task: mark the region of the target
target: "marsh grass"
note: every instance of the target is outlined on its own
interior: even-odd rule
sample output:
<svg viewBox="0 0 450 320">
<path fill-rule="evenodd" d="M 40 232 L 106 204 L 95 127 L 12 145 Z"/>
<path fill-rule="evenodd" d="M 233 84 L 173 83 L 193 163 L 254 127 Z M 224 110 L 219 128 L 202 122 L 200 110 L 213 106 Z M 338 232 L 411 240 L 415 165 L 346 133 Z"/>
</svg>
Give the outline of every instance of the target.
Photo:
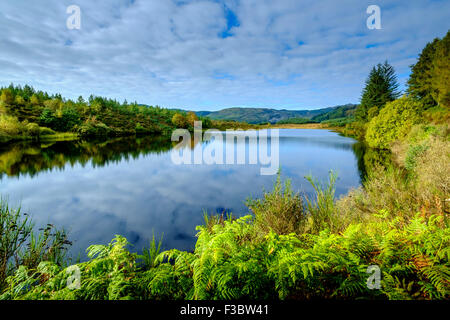
<svg viewBox="0 0 450 320">
<path fill-rule="evenodd" d="M 302 233 L 305 226 L 306 219 L 307 219 L 303 204 L 303 200 L 300 194 L 293 191 L 290 180 L 285 180 L 284 187 L 279 173 L 272 192 L 265 192 L 261 199 L 247 199 L 246 204 L 249 209 L 253 214 L 255 218 L 254 223 L 256 230 L 262 234 L 266 234 L 270 231 L 285 235 L 292 233 Z"/>
<path fill-rule="evenodd" d="M 310 221 L 309 227 L 313 233 L 318 233 L 322 230 L 326 229 L 334 231 L 339 230 L 339 220 L 337 216 L 334 203 L 335 201 L 335 187 L 337 178 L 337 174 L 331 171 L 329 174 L 329 178 L 328 182 L 324 184 L 317 180 L 310 175 L 305 177 L 312 186 L 315 192 L 315 199 L 311 199 L 305 196 L 306 203 L 306 207 Z"/>
</svg>

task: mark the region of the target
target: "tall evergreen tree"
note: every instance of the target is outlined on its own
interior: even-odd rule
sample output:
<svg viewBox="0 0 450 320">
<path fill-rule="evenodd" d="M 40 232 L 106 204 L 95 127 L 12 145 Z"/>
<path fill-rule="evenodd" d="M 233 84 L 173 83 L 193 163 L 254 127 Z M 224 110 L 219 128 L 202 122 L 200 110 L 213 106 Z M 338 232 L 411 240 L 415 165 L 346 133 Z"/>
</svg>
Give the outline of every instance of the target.
<svg viewBox="0 0 450 320">
<path fill-rule="evenodd" d="M 438 103 L 433 96 L 437 95 L 433 91 L 432 79 L 434 70 L 433 61 L 435 57 L 436 48 L 440 40 L 436 38 L 432 42 L 428 43 L 422 51 L 416 64 L 411 66 L 411 70 L 412 72 L 408 81 L 408 92 L 411 97 L 422 102 L 425 109 L 436 105 Z"/>
<path fill-rule="evenodd" d="M 355 113 L 356 118 L 360 121 L 366 122 L 378 114 L 379 110 L 384 107 L 386 103 L 397 99 L 400 95 L 399 86 L 394 68 L 386 61 L 384 64 L 379 64 L 375 67 L 373 67 L 365 83 L 365 87 L 362 92 L 361 102 Z"/>
<path fill-rule="evenodd" d="M 436 49 L 435 56 L 433 62 L 433 71 L 432 75 L 431 84 L 433 89 L 432 92 L 433 98 L 437 101 L 439 105 L 445 107 L 450 108 L 450 30 L 445 37 L 437 44 Z"/>
</svg>

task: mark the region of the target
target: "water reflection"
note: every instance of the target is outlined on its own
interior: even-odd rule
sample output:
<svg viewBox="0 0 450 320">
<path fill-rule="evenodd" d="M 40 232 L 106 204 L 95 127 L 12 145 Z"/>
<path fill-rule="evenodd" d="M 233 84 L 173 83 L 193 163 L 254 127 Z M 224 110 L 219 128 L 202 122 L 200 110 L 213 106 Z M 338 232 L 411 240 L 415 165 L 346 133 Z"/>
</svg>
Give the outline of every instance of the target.
<svg viewBox="0 0 450 320">
<path fill-rule="evenodd" d="M 15 176 L 26 175 L 33 176 L 42 171 L 46 171 L 56 169 L 64 170 L 67 165 L 73 166 L 78 163 L 84 166 L 88 163 L 91 163 L 93 167 L 108 165 L 112 163 L 117 163 L 126 160 L 135 159 L 142 155 L 154 153 L 159 154 L 167 151 L 171 149 L 172 145 L 171 141 L 164 137 L 145 136 L 147 137 L 120 138 L 103 141 L 65 141 L 41 143 L 42 142 L 21 142 L 0 147 L 0 178 L 6 176 Z"/>
<path fill-rule="evenodd" d="M 117 234 L 125 235 L 138 251 L 147 244 L 153 233 L 158 237 L 164 232 L 164 248 L 192 249 L 195 242 L 195 226 L 202 223 L 202 212 L 219 213 L 224 211 L 239 215 L 248 213 L 244 204 L 247 197 L 259 197 L 264 188 L 270 191 L 276 176 L 260 176 L 260 167 L 256 165 L 176 165 L 171 162 L 170 151 L 175 144 L 161 137 L 143 137 L 115 139 L 101 142 L 80 141 L 45 143 L 22 143 L 0 148 L 0 194 L 8 196 L 12 205 L 21 204 L 23 210 L 30 212 L 38 225 L 50 222 L 67 228 L 74 243 L 72 251 L 75 255 L 93 243 L 107 243 Z M 353 140 L 325 130 L 280 130 L 280 162 L 283 178 L 291 177 L 293 188 L 310 194 L 312 190 L 303 176 L 310 174 L 324 181 L 330 169 L 338 172 L 337 195 L 345 193 L 351 188 L 358 187 L 367 164 L 375 157 L 367 157 L 368 152 Z M 192 147 L 206 147 L 206 143 Z"/>
</svg>

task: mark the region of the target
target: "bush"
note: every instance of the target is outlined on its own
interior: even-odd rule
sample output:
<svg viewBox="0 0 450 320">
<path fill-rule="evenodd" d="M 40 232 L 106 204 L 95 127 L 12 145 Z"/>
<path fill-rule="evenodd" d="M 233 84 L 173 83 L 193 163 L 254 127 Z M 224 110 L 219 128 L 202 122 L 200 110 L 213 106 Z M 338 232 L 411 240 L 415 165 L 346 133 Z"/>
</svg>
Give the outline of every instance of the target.
<svg viewBox="0 0 450 320">
<path fill-rule="evenodd" d="M 40 128 L 38 124 L 34 123 L 29 123 L 26 125 L 26 129 L 28 134 L 29 135 L 33 137 L 39 137 L 40 133 Z"/>
<path fill-rule="evenodd" d="M 71 131 L 74 127 L 80 123 L 80 116 L 78 112 L 75 108 L 69 107 L 65 107 L 62 112 L 62 114 L 61 118 L 57 119 L 57 130 L 62 132 Z"/>
<path fill-rule="evenodd" d="M 56 133 L 56 132 L 49 128 L 45 127 L 40 127 L 40 134 L 41 136 L 48 135 L 52 135 Z"/>
<path fill-rule="evenodd" d="M 366 135 L 366 141 L 370 147 L 386 149 L 389 148 L 390 144 L 395 140 L 404 138 L 410 131 L 413 125 L 419 122 L 420 116 L 421 104 L 406 97 L 403 97 L 387 104 L 384 108 L 380 110 L 380 114 L 371 120 L 368 125 Z"/>
<path fill-rule="evenodd" d="M 2 90 L 0 96 L 0 102 L 2 102 L 6 105 L 9 105 L 13 103 L 14 102 L 14 98 L 13 94 L 9 88 L 6 88 Z"/>
<path fill-rule="evenodd" d="M 295 232 L 301 233 L 305 225 L 306 216 L 303 207 L 303 202 L 301 196 L 297 193 L 293 192 L 289 181 L 286 182 L 284 188 L 281 182 L 280 174 L 279 173 L 273 191 L 269 193 L 265 193 L 262 199 L 252 200 L 254 199 L 248 199 L 246 204 L 255 216 L 255 229 L 262 234 L 266 234 L 271 230 L 279 234 L 289 234 Z"/>
<path fill-rule="evenodd" d="M 17 118 L 18 117 L 11 116 L 4 114 L 0 114 L 0 132 L 7 135 L 12 136 L 16 136 L 22 134 L 25 129 L 23 125 L 21 124 Z"/>
<path fill-rule="evenodd" d="M 33 224 L 29 215 L 20 213 L 20 209 L 16 210 L 10 209 L 5 200 L 0 199 L 0 290 L 4 284 L 7 276 L 12 275 L 21 268 L 35 268 L 43 261 L 50 261 L 60 265 L 64 262 L 65 246 L 71 243 L 67 239 L 66 233 L 62 230 L 55 229 L 53 225 L 48 224 L 44 230 L 36 235 Z"/>
<path fill-rule="evenodd" d="M 103 123 L 95 119 L 95 117 L 91 118 L 87 119 L 83 124 L 76 127 L 75 130 L 79 135 L 84 137 L 95 136 L 107 136 L 111 133 L 111 129 Z"/>
<path fill-rule="evenodd" d="M 135 128 L 136 134 L 143 133 L 146 131 L 144 127 L 139 123 L 136 123 L 136 127 Z"/>
<path fill-rule="evenodd" d="M 335 183 L 337 179 L 337 175 L 333 172 L 330 172 L 329 176 L 329 180 L 327 184 L 323 185 L 311 176 L 307 176 L 306 178 L 314 188 L 316 197 L 314 201 L 306 197 L 308 213 L 310 220 L 310 232 L 316 233 L 316 234 L 325 229 L 336 231 L 342 230 L 339 222 L 339 218 L 336 214 L 334 203 L 335 199 Z"/>
<path fill-rule="evenodd" d="M 47 107 L 43 109 L 40 118 L 40 124 L 43 126 L 48 127 L 54 129 L 56 126 L 56 121 L 57 121 L 56 117 L 51 109 Z"/>
<path fill-rule="evenodd" d="M 188 124 L 187 121 L 186 117 L 179 113 L 175 113 L 172 118 L 172 124 L 177 128 L 186 128 Z"/>
</svg>

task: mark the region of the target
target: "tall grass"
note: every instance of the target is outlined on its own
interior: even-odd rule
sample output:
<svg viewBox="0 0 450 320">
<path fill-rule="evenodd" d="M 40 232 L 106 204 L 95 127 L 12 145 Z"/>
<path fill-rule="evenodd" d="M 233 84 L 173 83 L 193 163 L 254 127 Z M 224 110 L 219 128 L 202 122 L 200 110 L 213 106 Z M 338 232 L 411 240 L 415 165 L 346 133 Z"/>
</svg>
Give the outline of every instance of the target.
<svg viewBox="0 0 450 320">
<path fill-rule="evenodd" d="M 246 203 L 247 206 L 254 215 L 255 219 L 254 223 L 256 229 L 262 234 L 267 234 L 270 230 L 279 234 L 302 233 L 305 226 L 306 216 L 301 195 L 293 191 L 289 179 L 285 182 L 284 187 L 279 173 L 272 192 L 264 192 L 262 199 L 255 199 L 249 198 Z"/>
<path fill-rule="evenodd" d="M 307 210 L 311 221 L 310 226 L 312 233 L 318 233 L 322 230 L 327 229 L 334 231 L 338 229 L 339 225 L 338 218 L 336 214 L 334 202 L 335 200 L 335 187 L 337 178 L 337 174 L 331 171 L 329 175 L 329 180 L 327 183 L 323 184 L 311 176 L 307 176 L 305 177 L 311 184 L 315 192 L 315 201 L 305 196 Z"/>
<path fill-rule="evenodd" d="M 50 261 L 58 265 L 62 265 L 66 262 L 65 258 L 66 254 L 67 246 L 71 244 L 65 231 L 56 229 L 53 225 L 49 224 L 39 230 L 35 230 L 35 226 L 30 216 L 26 213 L 22 213 L 20 209 L 11 209 L 5 199 L 0 199 L 0 288 L 4 285 L 6 278 L 17 270 L 21 266 L 25 266 L 29 268 L 35 268 L 43 261 Z"/>
</svg>

